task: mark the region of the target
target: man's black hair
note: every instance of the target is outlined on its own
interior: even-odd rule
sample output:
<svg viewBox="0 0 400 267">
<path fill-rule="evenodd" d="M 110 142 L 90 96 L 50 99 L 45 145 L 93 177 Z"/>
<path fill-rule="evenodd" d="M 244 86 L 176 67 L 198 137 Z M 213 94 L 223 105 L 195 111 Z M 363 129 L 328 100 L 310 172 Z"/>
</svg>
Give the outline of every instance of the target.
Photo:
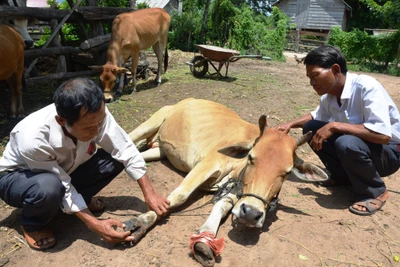
<svg viewBox="0 0 400 267">
<path fill-rule="evenodd" d="M 96 83 L 91 80 L 87 78 L 75 78 L 67 81 L 60 85 L 56 90 L 53 97 L 57 112 L 59 116 L 67 120 L 67 123 L 71 126 L 77 121 L 79 120 L 80 112 L 82 108 L 85 108 L 87 113 L 93 113 L 98 111 L 101 107 L 103 102 L 106 102 L 102 91 Z"/>
<path fill-rule="evenodd" d="M 339 48 L 329 45 L 321 45 L 308 53 L 304 60 L 304 65 L 316 65 L 328 69 L 332 67 L 332 65 L 337 64 L 341 67 L 341 73 L 346 74 L 347 72 L 347 67 L 346 60 Z"/>
</svg>

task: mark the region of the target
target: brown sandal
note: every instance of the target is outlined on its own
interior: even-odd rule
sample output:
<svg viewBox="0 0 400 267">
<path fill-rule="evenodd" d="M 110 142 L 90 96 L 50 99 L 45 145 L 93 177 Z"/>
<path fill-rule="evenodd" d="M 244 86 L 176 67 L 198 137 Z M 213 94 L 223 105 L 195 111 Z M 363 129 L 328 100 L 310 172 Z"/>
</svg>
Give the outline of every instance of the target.
<svg viewBox="0 0 400 267">
<path fill-rule="evenodd" d="M 100 212 L 104 210 L 105 208 L 105 204 L 104 200 L 100 197 L 94 197 L 91 199 L 91 203 L 87 205 L 88 209 L 92 212 Z"/>
<path fill-rule="evenodd" d="M 56 242 L 56 239 L 54 233 L 48 228 L 39 231 L 29 232 L 25 231 L 25 229 L 21 226 L 24 236 L 28 244 L 32 249 L 39 250 L 44 250 L 55 246 Z M 43 243 L 43 240 L 47 239 L 52 238 L 54 239 L 52 241 L 47 243 L 48 244 L 43 244 L 39 245 L 38 243 L 41 242 Z"/>
</svg>

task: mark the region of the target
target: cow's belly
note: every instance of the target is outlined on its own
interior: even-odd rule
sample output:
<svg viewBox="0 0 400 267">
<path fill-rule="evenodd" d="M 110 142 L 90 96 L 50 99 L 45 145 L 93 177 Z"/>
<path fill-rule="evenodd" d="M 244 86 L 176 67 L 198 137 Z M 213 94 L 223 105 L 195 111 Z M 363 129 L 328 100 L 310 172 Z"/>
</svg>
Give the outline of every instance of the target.
<svg viewBox="0 0 400 267">
<path fill-rule="evenodd" d="M 207 155 L 214 153 L 219 149 L 225 146 L 231 145 L 237 142 L 242 142 L 246 140 L 253 140 L 259 133 L 257 126 L 248 123 L 244 121 L 235 113 L 224 106 L 217 103 L 204 100 L 193 99 L 176 106 L 172 114 L 166 120 L 159 130 L 159 136 L 160 146 L 174 167 L 184 172 L 188 172 Z"/>
<path fill-rule="evenodd" d="M 192 170 L 195 165 L 193 161 L 187 154 L 185 150 L 181 144 L 172 144 L 168 142 L 164 142 L 160 141 L 160 146 L 163 150 L 171 164 L 176 168 L 181 171 L 188 173 L 191 169 Z"/>
</svg>

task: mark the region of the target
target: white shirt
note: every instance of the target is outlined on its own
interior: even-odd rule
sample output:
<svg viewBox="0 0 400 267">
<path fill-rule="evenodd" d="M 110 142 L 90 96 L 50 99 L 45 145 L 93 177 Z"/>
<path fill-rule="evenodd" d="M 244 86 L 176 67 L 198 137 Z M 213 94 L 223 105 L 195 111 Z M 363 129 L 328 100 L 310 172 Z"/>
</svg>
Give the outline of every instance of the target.
<svg viewBox="0 0 400 267">
<path fill-rule="evenodd" d="M 311 114 L 314 119 L 329 122 L 333 121 L 354 124 L 363 124 L 366 128 L 378 133 L 391 137 L 392 142 L 400 143 L 400 117 L 399 112 L 395 104 L 384 88 L 375 78 L 365 75 L 360 75 L 347 73 L 345 84 L 340 100 L 342 105 L 338 105 L 336 97 L 332 95 L 328 94 L 323 95 L 320 100 L 320 104 Z"/>
<path fill-rule="evenodd" d="M 146 165 L 141 155 L 126 132 L 118 125 L 110 112 L 106 109 L 106 116 L 100 129 L 98 136 L 87 142 L 82 142 L 78 140 L 76 146 L 70 137 L 65 136 L 62 129 L 55 119 L 56 111 L 55 105 L 52 104 L 33 113 L 17 124 L 10 134 L 10 139 L 0 161 L 0 172 L 16 170 L 20 169 L 31 170 L 35 172 L 50 172 L 55 174 L 59 177 L 66 189 L 64 198 L 61 205 L 61 209 L 66 213 L 73 213 L 88 208 L 82 196 L 79 194 L 71 183 L 71 179 L 69 175 L 79 166 L 91 158 L 96 153 L 93 153 L 94 143 L 99 145 L 115 159 L 124 164 L 126 172 L 136 181 L 146 173 Z"/>
</svg>

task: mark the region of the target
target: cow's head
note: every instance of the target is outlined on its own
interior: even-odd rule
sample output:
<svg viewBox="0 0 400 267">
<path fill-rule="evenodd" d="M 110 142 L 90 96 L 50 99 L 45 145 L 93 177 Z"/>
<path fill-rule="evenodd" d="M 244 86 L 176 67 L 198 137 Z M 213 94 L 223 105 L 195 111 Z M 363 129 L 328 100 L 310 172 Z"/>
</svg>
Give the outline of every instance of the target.
<svg viewBox="0 0 400 267">
<path fill-rule="evenodd" d="M 238 221 L 243 223 L 250 227 L 262 227 L 264 223 L 266 212 L 269 207 L 271 202 L 277 195 L 280 191 L 284 180 L 292 173 L 300 179 L 308 181 L 323 181 L 328 178 L 327 174 L 322 170 L 316 166 L 311 164 L 301 164 L 296 155 L 295 150 L 310 139 L 311 132 L 301 137 L 297 140 L 282 131 L 277 131 L 267 128 L 266 116 L 264 115 L 259 118 L 260 136 L 252 143 L 243 143 L 221 148 L 219 152 L 231 157 L 238 158 L 243 158 L 247 157 L 247 162 L 240 175 L 241 182 L 243 189 L 242 196 L 233 208 L 232 213 L 237 217 Z"/>
<path fill-rule="evenodd" d="M 0 24 L 5 24 L 12 27 L 18 32 L 20 33 L 24 40 L 25 48 L 29 48 L 33 46 L 34 42 L 34 41 L 29 34 L 27 29 L 28 25 L 32 25 L 36 23 L 36 19 L 27 18 L 21 17 L 10 17 L 4 16 L 6 17 L 0 17 Z M 0 6 L 22 7 L 26 7 L 27 5 L 26 0 L 0 0 Z"/>
<path fill-rule="evenodd" d="M 124 68 L 117 67 L 117 66 L 110 63 L 106 63 L 105 65 L 101 66 L 89 66 L 91 69 L 100 71 L 100 80 L 102 84 L 103 88 L 104 95 L 106 103 L 108 103 L 114 101 L 114 95 L 116 86 L 118 86 L 118 74 L 124 73 L 128 71 L 128 69 Z"/>
<path fill-rule="evenodd" d="M 34 41 L 29 34 L 27 29 L 29 20 L 24 18 L 15 18 L 9 21 L 9 25 L 15 29 L 17 31 L 18 31 L 23 38 L 24 40 L 25 48 L 29 48 L 33 46 L 34 42 Z"/>
</svg>

